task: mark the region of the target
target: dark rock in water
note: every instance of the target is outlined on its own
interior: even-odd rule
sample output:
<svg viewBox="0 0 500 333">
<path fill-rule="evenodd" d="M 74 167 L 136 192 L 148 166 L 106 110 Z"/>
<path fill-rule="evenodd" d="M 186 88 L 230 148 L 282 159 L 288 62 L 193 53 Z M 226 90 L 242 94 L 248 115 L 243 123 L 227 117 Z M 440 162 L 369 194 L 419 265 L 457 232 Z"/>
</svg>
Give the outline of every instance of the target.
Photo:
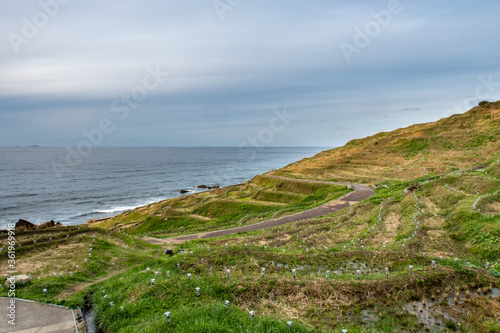
<svg viewBox="0 0 500 333">
<path fill-rule="evenodd" d="M 167 255 L 167 254 L 171 256 L 175 255 L 174 254 L 174 253 L 173 249 L 165 249 L 163 253 L 163 254 Z"/>
<path fill-rule="evenodd" d="M 180 190 L 181 195 L 182 194 L 189 193 L 189 191 L 187 190 Z"/>
<path fill-rule="evenodd" d="M 32 223 L 28 221 L 23 219 L 19 219 L 15 226 L 15 229 L 18 230 L 31 229 L 36 227 L 35 224 Z"/>
<path fill-rule="evenodd" d="M 42 225 L 37 226 L 37 229 L 42 229 L 51 227 L 55 226 L 55 222 L 52 220 L 50 221 L 48 221 L 41 224 Z"/>
<path fill-rule="evenodd" d="M 60 222 L 58 222 L 54 225 L 57 226 L 62 226 L 64 225 Z"/>
<path fill-rule="evenodd" d="M 219 186 L 209 186 L 202 184 L 204 185 L 198 185 L 197 188 L 202 189 L 217 189 L 221 187 Z"/>
</svg>

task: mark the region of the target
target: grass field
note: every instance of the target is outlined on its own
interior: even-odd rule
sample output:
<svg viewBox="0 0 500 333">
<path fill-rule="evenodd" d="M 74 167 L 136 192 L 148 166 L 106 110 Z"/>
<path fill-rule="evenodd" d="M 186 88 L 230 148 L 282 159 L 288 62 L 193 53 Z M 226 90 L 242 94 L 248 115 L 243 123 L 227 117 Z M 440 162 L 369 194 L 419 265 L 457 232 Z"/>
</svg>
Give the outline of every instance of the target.
<svg viewBox="0 0 500 333">
<path fill-rule="evenodd" d="M 158 237 L 164 237 L 201 231 L 208 231 L 239 226 L 258 222 L 268 219 L 287 215 L 315 207 L 344 195 L 352 191 L 345 186 L 315 183 L 307 183 L 290 180 L 277 179 L 264 176 L 258 176 L 243 184 L 232 186 L 198 194 L 194 194 L 164 201 L 146 206 L 133 211 L 121 214 L 101 225 L 108 228 L 126 228 L 128 233 L 154 235 Z"/>
<path fill-rule="evenodd" d="M 345 194 L 350 190 L 344 187 L 259 176 L 243 184 L 157 203 L 121 215 L 99 227 L 66 227 L 18 234 L 17 267 L 20 273 L 32 274 L 31 282 L 16 289 L 18 297 L 82 308 L 86 301 L 92 304 L 103 332 L 318 332 L 390 332 L 500 332 L 500 154 L 496 134 L 499 116 L 498 102 L 485 107 L 429 125 L 425 124 L 356 141 L 343 148 L 292 165 L 273 173 L 296 178 L 362 180 L 376 185 L 375 195 L 369 199 L 324 217 L 296 222 L 270 229 L 237 234 L 217 239 L 196 240 L 173 246 L 175 256 L 162 255 L 163 247 L 143 242 L 135 237 L 145 234 L 163 237 L 246 224 L 316 206 Z M 392 165 L 380 165 L 374 154 L 366 157 L 369 163 L 353 162 L 352 176 L 363 168 L 364 172 L 352 177 L 344 163 L 336 170 L 333 162 L 342 154 L 358 155 L 369 150 L 390 157 Z M 402 138 L 417 133 L 433 136 L 425 141 Z M 5 248 L 0 260 L 1 274 L 6 273 L 7 259 Z M 8 242 L 5 234 L 0 236 L 0 247 Z M 442 156 L 437 156 L 440 145 L 444 146 Z M 464 139 L 456 141 L 460 129 Z M 394 163 L 396 157 L 404 160 L 402 164 Z M 168 323 L 164 314 L 168 311 L 171 317 Z M 434 170 L 428 168 L 435 157 Z"/>
</svg>

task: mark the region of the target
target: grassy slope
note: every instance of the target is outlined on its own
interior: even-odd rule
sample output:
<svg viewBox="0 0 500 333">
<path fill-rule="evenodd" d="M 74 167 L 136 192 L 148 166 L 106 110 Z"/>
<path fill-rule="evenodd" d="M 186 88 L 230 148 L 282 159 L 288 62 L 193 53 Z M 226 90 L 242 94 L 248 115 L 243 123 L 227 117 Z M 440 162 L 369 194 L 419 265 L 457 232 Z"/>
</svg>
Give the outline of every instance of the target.
<svg viewBox="0 0 500 333">
<path fill-rule="evenodd" d="M 187 233 L 195 231 L 207 231 L 249 224 L 311 208 L 344 195 L 351 190 L 343 186 L 324 184 L 315 184 L 275 179 L 264 176 L 258 176 L 245 183 L 198 194 L 189 195 L 156 203 L 121 214 L 100 225 L 108 228 L 113 227 L 126 228 L 129 233 L 139 234 L 143 233 L 154 234 L 159 237 Z"/>
<path fill-rule="evenodd" d="M 376 195 L 369 200 L 326 217 L 294 223 L 274 229 L 236 235 L 222 239 L 192 241 L 182 245 L 186 253 L 165 258 L 158 247 L 131 240 L 126 236 L 97 229 L 93 232 L 106 235 L 94 248 L 92 262 L 73 278 L 68 278 L 69 262 L 83 262 L 91 235 L 72 232 L 67 244 L 62 242 L 45 247 L 27 248 L 32 239 L 24 240 L 23 253 L 18 256 L 20 270 L 43 278 L 17 290 L 20 297 L 44 300 L 41 289 L 48 286 L 50 301 L 70 305 L 82 305 L 84 295 L 91 295 L 100 324 L 108 332 L 335 332 L 345 328 L 352 332 L 424 331 L 427 326 L 434 331 L 500 332 L 500 302 L 498 298 L 488 298 L 490 286 L 498 288 L 500 281 L 500 170 L 498 142 L 499 118 L 498 103 L 432 124 L 419 125 L 357 141 L 339 149 L 319 154 L 313 163 L 306 159 L 277 172 L 292 177 L 359 180 L 377 183 Z M 138 233 L 167 228 L 164 234 L 172 233 L 176 225 L 164 226 L 176 219 L 192 219 L 189 232 L 231 223 L 231 216 L 234 203 L 284 209 L 283 203 L 292 207 L 308 197 L 307 205 L 314 205 L 312 195 L 321 200 L 334 189 L 308 188 L 294 182 L 281 183 L 278 188 L 275 178 L 258 177 L 248 183 L 199 195 L 182 197 L 128 213 L 115 222 L 145 221 L 133 230 Z M 391 160 L 401 159 L 402 163 L 382 166 L 373 158 L 370 163 L 352 162 L 353 171 L 362 177 L 357 177 L 347 171 L 347 163 L 339 161 L 340 156 L 365 156 L 370 149 Z M 432 134 L 425 149 L 408 143 L 409 137 L 422 132 Z M 162 214 L 166 212 L 155 225 L 147 225 L 151 213 Z M 168 326 L 162 314 L 171 310 L 172 320 Z M 404 193 L 409 184 L 418 184 L 414 193 Z M 428 174 L 421 176 L 419 163 L 425 164 Z M 52 271 L 66 273 L 63 278 L 49 276 Z M 482 170 L 458 171 L 467 168 L 485 165 Z M 201 287 L 201 297 L 194 296 L 196 286 Z M 156 287 L 150 287 L 150 278 L 156 278 Z M 256 312 L 254 320 L 247 314 L 250 309 Z M 384 273 L 384 267 L 390 268 L 389 278 Z M 457 145 L 454 150 L 449 148 L 448 141 Z M 293 279 L 292 268 L 297 269 L 297 278 Z M 266 267 L 265 276 L 261 277 L 261 267 Z M 292 320 L 292 331 L 285 323 Z M 186 228 L 187 224 L 181 221 L 178 226 Z M 469 120 L 471 127 L 461 128 Z M 226 268 L 232 271 L 226 280 Z M 360 280 L 356 276 L 356 269 L 360 269 Z M 480 287 L 481 295 L 473 295 Z M 338 162 L 339 170 L 331 166 Z M 224 300 L 231 301 L 227 309 Z M 6 267 L 4 257 L 0 265 Z M 429 310 L 421 306 L 424 301 Z"/>
<path fill-rule="evenodd" d="M 485 162 L 498 159 L 500 150 L 500 102 L 495 102 L 481 108 L 475 107 L 466 113 L 452 116 L 435 122 L 416 125 L 390 132 L 380 133 L 364 139 L 352 140 L 343 147 L 323 152 L 311 158 L 296 162 L 275 172 L 275 174 L 291 177 L 365 182 L 372 183 L 396 179 L 410 179 L 431 174 L 439 174 L 455 169 L 465 169 L 476 166 Z"/>
<path fill-rule="evenodd" d="M 19 274 L 25 274 L 32 275 L 32 281 L 28 286 L 16 288 L 16 295 L 21 298 L 52 302 L 69 306 L 78 306 L 83 307 L 83 296 L 87 287 L 98 281 L 107 279 L 111 275 L 118 274 L 132 265 L 136 265 L 150 257 L 153 252 L 154 247 L 145 242 L 134 240 L 121 233 L 111 233 L 102 229 L 90 228 L 84 226 L 76 227 L 68 227 L 52 228 L 30 232 L 21 232 L 16 235 L 15 267 Z M 8 242 L 7 234 L 1 234 L 0 239 L 0 247 L 6 246 L 0 256 L 1 269 L 0 273 L 2 277 L 8 272 L 7 257 Z M 42 291 L 45 287 L 48 291 L 46 298 Z M 7 293 L 5 288 L 1 291 Z M 89 263 L 84 263 L 86 258 Z M 88 257 L 90 251 L 92 256 Z"/>
</svg>

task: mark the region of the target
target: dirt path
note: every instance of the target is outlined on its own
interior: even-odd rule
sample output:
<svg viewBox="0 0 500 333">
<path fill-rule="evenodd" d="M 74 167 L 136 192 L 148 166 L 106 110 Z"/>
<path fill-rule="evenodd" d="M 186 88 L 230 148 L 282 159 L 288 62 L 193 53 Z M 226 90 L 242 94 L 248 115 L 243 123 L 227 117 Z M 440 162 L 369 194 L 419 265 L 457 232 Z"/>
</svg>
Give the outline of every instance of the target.
<svg viewBox="0 0 500 333">
<path fill-rule="evenodd" d="M 286 178 L 286 177 L 267 175 L 270 177 L 279 179 L 313 183 L 331 184 L 348 186 L 352 186 L 354 191 L 340 198 L 328 202 L 318 207 L 286 216 L 249 225 L 233 228 L 215 231 L 181 236 L 165 239 L 150 237 L 140 238 L 152 244 L 176 244 L 191 240 L 218 237 L 224 236 L 241 232 L 246 232 L 270 228 L 301 220 L 314 218 L 330 214 L 349 206 L 353 202 L 358 202 L 369 198 L 374 195 L 373 189 L 367 185 L 338 182 L 322 181 Z"/>
</svg>

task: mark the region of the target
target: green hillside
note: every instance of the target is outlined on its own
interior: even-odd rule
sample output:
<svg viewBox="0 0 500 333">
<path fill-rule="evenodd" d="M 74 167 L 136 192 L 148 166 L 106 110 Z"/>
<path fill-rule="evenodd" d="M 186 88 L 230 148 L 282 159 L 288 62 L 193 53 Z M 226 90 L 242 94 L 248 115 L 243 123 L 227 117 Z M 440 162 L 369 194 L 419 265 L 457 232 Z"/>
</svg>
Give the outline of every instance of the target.
<svg viewBox="0 0 500 333">
<path fill-rule="evenodd" d="M 343 147 L 325 152 L 238 185 L 164 201 L 127 212 L 105 222 L 80 229 L 67 227 L 21 233 L 17 239 L 23 244 L 16 259 L 20 273 L 33 274 L 32 282 L 15 290 L 19 297 L 76 307 L 91 304 L 103 332 L 343 332 L 500 332 L 500 145 L 500 102 L 495 102 L 433 123 L 417 125 L 352 141 Z M 375 193 L 371 198 L 318 218 L 300 220 L 274 228 L 168 245 L 175 251 L 173 257 L 162 254 L 166 245 L 152 245 L 138 238 L 146 235 L 162 238 L 245 225 L 327 204 L 353 191 L 346 186 L 304 181 L 298 179 L 357 182 L 373 185 Z M 7 272 L 7 256 L 4 250 L 0 262 L 0 275 Z M 0 246 L 8 244 L 6 235 L 0 235 Z M 91 259 L 87 249 L 93 243 Z M 170 323 L 163 315 L 170 311 Z M 47 297 L 41 292 L 48 288 Z"/>
<path fill-rule="evenodd" d="M 324 203 L 340 197 L 352 191 L 345 186 L 326 184 L 313 184 L 296 181 L 292 179 L 287 180 L 271 178 L 264 175 L 256 177 L 245 183 L 201 193 L 184 196 L 156 203 L 121 214 L 99 225 L 109 228 L 119 228 L 126 229 L 130 233 L 154 235 L 160 237 L 166 237 L 180 234 L 214 230 L 250 224 L 264 220 L 284 216 L 318 206 Z"/>
</svg>

